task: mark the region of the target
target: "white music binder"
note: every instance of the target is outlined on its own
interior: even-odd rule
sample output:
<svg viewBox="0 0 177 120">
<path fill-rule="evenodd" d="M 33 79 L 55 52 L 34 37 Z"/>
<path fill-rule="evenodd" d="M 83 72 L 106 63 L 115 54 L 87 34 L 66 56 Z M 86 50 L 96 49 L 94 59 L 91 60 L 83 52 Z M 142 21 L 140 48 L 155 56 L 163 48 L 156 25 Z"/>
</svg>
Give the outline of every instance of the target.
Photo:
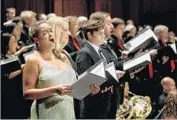
<svg viewBox="0 0 177 120">
<path fill-rule="evenodd" d="M 139 68 L 148 64 L 151 62 L 151 57 L 149 52 L 145 53 L 144 53 L 135 57 L 134 58 L 127 61 L 123 63 L 123 70 L 126 71 L 128 70 L 129 71 Z"/>
<path fill-rule="evenodd" d="M 128 52 L 128 54 L 131 53 L 138 51 L 140 49 L 145 48 L 151 44 L 153 42 L 154 44 L 157 43 L 158 40 L 154 33 L 151 29 L 146 29 L 144 30 L 133 38 L 134 39 L 131 39 L 128 43 L 124 44 L 124 46 Z"/>
<path fill-rule="evenodd" d="M 86 97 L 86 96 L 90 94 L 90 86 L 94 84 L 99 85 L 99 86 L 105 82 L 106 82 L 107 78 L 106 77 L 105 71 L 104 64 L 103 60 L 98 61 L 94 66 L 93 66 L 86 71 L 82 74 L 79 76 L 77 81 L 71 85 L 72 92 L 69 95 L 76 99 L 81 100 Z"/>
</svg>

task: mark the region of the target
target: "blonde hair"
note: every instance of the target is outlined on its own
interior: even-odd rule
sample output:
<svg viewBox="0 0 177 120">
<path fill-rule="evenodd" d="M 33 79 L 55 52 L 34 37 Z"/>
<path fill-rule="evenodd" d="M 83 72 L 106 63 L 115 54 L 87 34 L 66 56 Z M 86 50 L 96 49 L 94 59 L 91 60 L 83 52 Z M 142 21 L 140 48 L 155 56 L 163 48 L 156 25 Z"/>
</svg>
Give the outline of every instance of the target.
<svg viewBox="0 0 177 120">
<path fill-rule="evenodd" d="M 29 19 L 30 17 L 34 17 L 32 16 L 36 17 L 36 13 L 32 11 L 30 11 L 24 10 L 26 11 L 22 11 L 20 14 L 20 16 L 23 22 L 26 22 L 28 18 Z"/>
<path fill-rule="evenodd" d="M 62 40 L 61 41 L 62 37 L 62 32 L 63 28 L 65 25 L 66 24 L 70 22 L 66 19 L 62 17 L 53 17 L 49 19 L 47 20 L 49 21 L 47 21 L 50 26 L 52 27 L 54 35 L 55 41 L 55 47 L 53 51 L 56 56 L 61 59 L 64 60 L 66 59 L 64 55 L 60 53 L 64 52 L 63 51 L 63 48 L 66 46 L 67 42 L 63 43 L 61 42 Z"/>
<path fill-rule="evenodd" d="M 168 31 L 168 27 L 164 25 L 157 25 L 156 27 L 155 25 L 154 32 L 156 35 L 157 36 L 159 36 L 160 33 L 166 30 Z"/>
</svg>

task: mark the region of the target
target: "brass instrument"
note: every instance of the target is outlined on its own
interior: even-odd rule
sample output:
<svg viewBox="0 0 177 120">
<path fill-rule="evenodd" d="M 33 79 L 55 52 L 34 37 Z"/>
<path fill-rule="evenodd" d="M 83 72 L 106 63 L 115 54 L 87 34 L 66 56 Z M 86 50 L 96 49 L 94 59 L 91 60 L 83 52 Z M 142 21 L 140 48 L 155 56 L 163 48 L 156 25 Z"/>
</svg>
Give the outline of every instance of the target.
<svg viewBox="0 0 177 120">
<path fill-rule="evenodd" d="M 130 92 L 128 93 L 135 95 L 129 99 L 131 100 L 129 100 L 125 99 L 123 104 L 121 105 L 120 106 L 119 110 L 118 110 L 116 115 L 116 119 L 143 119 L 147 118 L 150 113 L 151 113 L 152 108 L 151 103 L 149 98 L 149 100 L 145 97 L 136 95 Z"/>
</svg>

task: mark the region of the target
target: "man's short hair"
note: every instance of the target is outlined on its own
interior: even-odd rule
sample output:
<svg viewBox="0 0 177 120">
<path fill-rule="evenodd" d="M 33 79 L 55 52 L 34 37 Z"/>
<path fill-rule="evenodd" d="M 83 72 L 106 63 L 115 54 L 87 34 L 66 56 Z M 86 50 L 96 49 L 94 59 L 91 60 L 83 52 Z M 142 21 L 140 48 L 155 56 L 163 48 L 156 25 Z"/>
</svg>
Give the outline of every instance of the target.
<svg viewBox="0 0 177 120">
<path fill-rule="evenodd" d="M 85 24 L 83 29 L 85 38 L 88 39 L 87 34 L 89 31 L 92 35 L 94 31 L 97 31 L 104 28 L 104 21 L 102 20 L 97 20 L 91 19 L 93 20 L 88 20 L 86 24 Z"/>
<path fill-rule="evenodd" d="M 119 24 L 125 24 L 124 20 L 123 20 L 119 18 L 113 18 L 112 21 L 112 23 L 115 29 Z"/>
<path fill-rule="evenodd" d="M 21 20 L 22 18 L 23 23 L 29 18 L 34 16 L 35 17 L 36 17 L 36 13 L 32 11 L 24 10 L 26 11 L 22 11 L 20 14 Z"/>
<path fill-rule="evenodd" d="M 8 11 L 10 10 L 14 10 L 12 11 L 16 12 L 16 9 L 12 7 L 6 9 L 6 13 L 10 12 Z"/>
<path fill-rule="evenodd" d="M 103 12 L 99 11 L 91 14 L 89 19 L 99 20 L 103 20 L 104 21 L 106 17 L 110 16 L 110 14 L 106 12 Z"/>
<path fill-rule="evenodd" d="M 167 30 L 168 32 L 168 27 L 164 25 L 156 25 L 154 29 L 154 33 L 157 35 L 159 35 L 159 33 L 164 31 Z"/>
</svg>

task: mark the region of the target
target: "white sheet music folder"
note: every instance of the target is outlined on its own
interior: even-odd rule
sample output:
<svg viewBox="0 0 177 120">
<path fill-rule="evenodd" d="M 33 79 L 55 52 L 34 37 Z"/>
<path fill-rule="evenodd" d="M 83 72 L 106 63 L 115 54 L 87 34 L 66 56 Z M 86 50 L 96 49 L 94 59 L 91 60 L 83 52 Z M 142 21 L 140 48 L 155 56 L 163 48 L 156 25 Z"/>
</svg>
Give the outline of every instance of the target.
<svg viewBox="0 0 177 120">
<path fill-rule="evenodd" d="M 94 84 L 99 85 L 103 84 L 107 80 L 104 67 L 104 63 L 103 60 L 98 61 L 94 66 L 93 66 L 87 70 L 87 71 L 80 75 L 78 81 L 77 81 L 71 85 L 71 89 L 73 90 L 69 95 L 76 99 L 81 100 L 89 94 L 90 94 L 90 86 Z"/>
<path fill-rule="evenodd" d="M 156 36 L 152 30 L 150 29 L 146 29 L 137 35 L 127 43 L 125 44 L 124 45 L 124 46 L 128 51 L 130 53 L 134 52 L 142 48 L 145 48 L 151 44 L 152 42 L 157 43 L 158 40 Z"/>
<path fill-rule="evenodd" d="M 123 63 L 123 70 L 126 71 L 128 70 L 129 71 L 133 70 L 146 65 L 151 62 L 151 57 L 149 53 L 150 52 L 142 54 L 141 54 L 137 56 L 132 59 L 129 60 Z"/>
<path fill-rule="evenodd" d="M 119 83 L 116 73 L 116 71 L 115 67 L 114 62 L 112 62 L 110 63 L 105 66 L 106 76 L 108 80 L 114 80 L 114 82 Z"/>
</svg>

